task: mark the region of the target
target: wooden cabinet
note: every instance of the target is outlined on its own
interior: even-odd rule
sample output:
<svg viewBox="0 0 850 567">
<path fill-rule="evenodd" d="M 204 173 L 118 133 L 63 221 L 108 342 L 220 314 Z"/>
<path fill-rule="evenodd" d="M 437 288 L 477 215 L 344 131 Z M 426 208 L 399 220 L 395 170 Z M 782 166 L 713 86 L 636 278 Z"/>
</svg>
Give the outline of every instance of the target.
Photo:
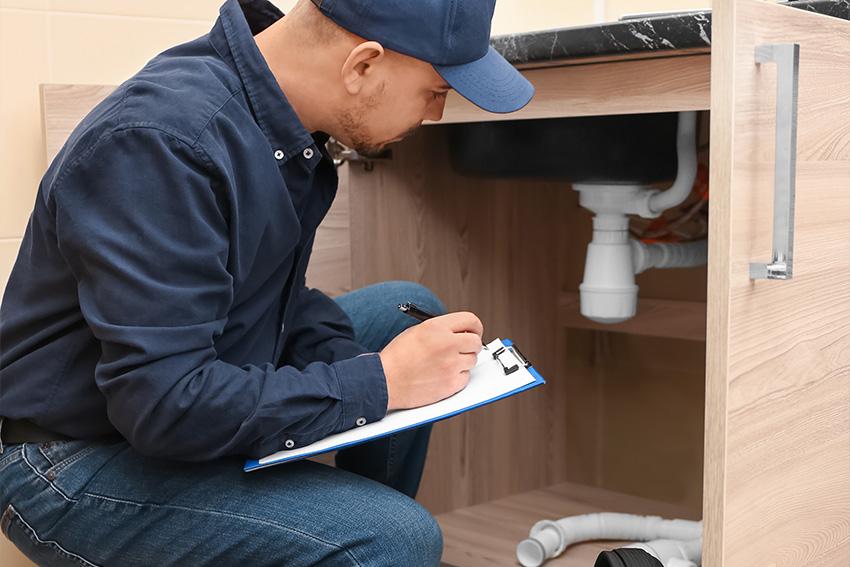
<svg viewBox="0 0 850 567">
<path fill-rule="evenodd" d="M 611 330 L 582 320 L 577 314 L 575 297 L 590 233 L 590 215 L 578 207 L 576 195 L 564 180 L 463 178 L 452 170 L 445 126 L 433 125 L 394 148 L 393 159 L 377 162 L 369 172 L 357 164 L 347 165 L 353 287 L 389 279 L 414 279 L 432 288 L 452 310 L 468 309 L 482 316 L 488 336 L 503 335 L 515 340 L 548 380 L 547 386 L 437 425 L 420 497 L 444 522 L 448 562 L 459 565 L 514 564 L 510 552 L 536 519 L 599 509 L 678 514 L 705 520 L 704 564 L 710 567 L 768 565 L 787 567 L 847 565 L 850 560 L 850 22 L 755 0 L 714 0 L 712 50 L 669 53 L 666 57 L 568 61 L 523 70 L 537 87 L 537 96 L 528 108 L 513 116 L 489 116 L 456 97 L 449 101 L 444 121 L 459 122 L 698 110 L 710 119 L 710 199 L 709 266 L 702 268 L 649 272 L 638 277 L 641 301 L 636 319 Z M 794 274 L 790 280 L 752 280 L 749 264 L 771 259 L 774 192 L 777 65 L 755 62 L 757 45 L 799 44 Z M 555 565 L 590 565 L 569 551 Z"/>
<path fill-rule="evenodd" d="M 715 13 L 712 61 L 712 216 L 708 290 L 705 506 L 706 565 L 847 565 L 850 560 L 850 22 L 749 1 L 723 3 Z M 794 279 L 783 281 L 750 280 L 749 263 L 770 259 L 774 180 L 775 113 L 777 66 L 753 63 L 756 46 L 781 43 L 799 43 L 799 111 L 797 123 Z"/>
</svg>

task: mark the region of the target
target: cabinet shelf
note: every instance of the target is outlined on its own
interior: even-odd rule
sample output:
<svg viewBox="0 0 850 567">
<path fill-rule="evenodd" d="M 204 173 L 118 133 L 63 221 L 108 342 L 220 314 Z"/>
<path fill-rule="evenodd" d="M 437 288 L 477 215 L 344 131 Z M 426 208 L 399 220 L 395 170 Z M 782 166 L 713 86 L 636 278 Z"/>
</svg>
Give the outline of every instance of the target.
<svg viewBox="0 0 850 567">
<path fill-rule="evenodd" d="M 580 314 L 579 292 L 562 292 L 559 301 L 559 321 L 562 327 L 618 332 L 640 335 L 683 339 L 699 341 L 705 341 L 706 331 L 706 302 L 690 301 L 644 298 L 638 299 L 638 311 L 635 317 L 622 323 L 614 324 L 604 324 L 593 322 Z"/>
<path fill-rule="evenodd" d="M 573 483 L 562 483 L 548 487 L 441 514 L 436 517 L 444 533 L 444 550 L 443 561 L 445 567 L 516 566 L 515 546 L 527 536 L 532 525 L 542 519 L 558 519 L 566 516 L 605 511 L 657 515 L 666 517 L 699 520 L 699 515 L 680 506 Z M 600 552 L 621 546 L 631 542 L 600 541 L 584 543 L 569 547 L 561 556 L 545 563 L 550 567 L 587 567 L 592 565 Z"/>
</svg>

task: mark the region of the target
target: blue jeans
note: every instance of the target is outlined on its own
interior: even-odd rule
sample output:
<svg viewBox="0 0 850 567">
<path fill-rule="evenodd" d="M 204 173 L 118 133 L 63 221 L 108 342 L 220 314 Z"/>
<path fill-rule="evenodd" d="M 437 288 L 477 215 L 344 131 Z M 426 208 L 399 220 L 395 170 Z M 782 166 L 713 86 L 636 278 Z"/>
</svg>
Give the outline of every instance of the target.
<svg viewBox="0 0 850 567">
<path fill-rule="evenodd" d="M 22 552 L 39 565 L 197 566 L 325 565 L 332 566 L 437 566 L 442 552 L 442 534 L 434 518 L 414 500 L 424 463 L 431 428 L 422 427 L 341 451 L 336 456 L 337 468 L 304 460 L 250 473 L 242 473 L 243 458 L 231 458 L 202 463 L 188 463 L 144 457 L 126 443 L 71 441 L 6 445 L 0 455 L 0 529 Z M 360 289 L 336 299 L 353 321 L 357 340 L 370 350 L 378 351 L 414 320 L 387 306 L 410 300 L 438 313 L 446 310 L 426 288 L 407 282 L 387 282 Z"/>
</svg>

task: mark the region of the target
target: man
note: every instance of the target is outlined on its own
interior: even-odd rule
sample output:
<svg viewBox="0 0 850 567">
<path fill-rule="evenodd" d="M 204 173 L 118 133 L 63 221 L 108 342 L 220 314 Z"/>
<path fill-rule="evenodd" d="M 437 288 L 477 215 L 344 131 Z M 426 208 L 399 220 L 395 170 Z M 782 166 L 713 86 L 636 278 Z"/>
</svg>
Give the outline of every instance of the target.
<svg viewBox="0 0 850 567">
<path fill-rule="evenodd" d="M 241 459 L 306 445 L 333 433 L 381 419 L 387 411 L 433 403 L 463 388 L 481 347 L 482 323 L 471 313 L 450 313 L 412 327 L 394 305 L 407 299 L 444 314 L 443 306 L 426 288 L 394 281 L 358 290 L 334 300 L 306 287 L 304 275 L 316 229 L 335 196 L 337 177 L 324 145 L 329 135 L 367 155 L 405 137 L 427 119 L 439 120 L 450 87 L 491 112 L 515 111 L 529 101 L 534 89 L 487 44 L 494 0 L 382 2 L 363 0 L 302 0 L 286 18 L 265 0 L 227 1 L 211 34 L 160 54 L 87 116 L 46 172 L 2 305 L 0 373 L 0 503 L 2 531 L 28 556 L 42 565 L 435 565 L 443 544 L 436 521 L 415 502 L 430 430 L 422 428 L 339 452 L 336 469 L 304 460 L 252 474 L 241 473 Z"/>
</svg>

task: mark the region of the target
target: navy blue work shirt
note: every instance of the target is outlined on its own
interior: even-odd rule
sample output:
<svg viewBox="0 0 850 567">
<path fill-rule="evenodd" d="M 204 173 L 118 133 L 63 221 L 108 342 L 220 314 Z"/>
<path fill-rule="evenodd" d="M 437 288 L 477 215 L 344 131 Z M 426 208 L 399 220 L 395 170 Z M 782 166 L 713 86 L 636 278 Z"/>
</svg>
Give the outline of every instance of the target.
<svg viewBox="0 0 850 567">
<path fill-rule="evenodd" d="M 210 34 L 160 54 L 100 104 L 77 127 L 42 179 L 34 208 L 0 308 L 0 416 L 29 419 L 45 428 L 75 438 L 94 438 L 118 432 L 143 454 L 200 461 L 234 453 L 257 457 L 285 448 L 303 446 L 330 434 L 355 427 L 359 417 L 371 423 L 387 414 L 386 382 L 378 353 L 368 353 L 355 341 L 350 320 L 332 299 L 305 285 L 305 273 L 316 229 L 334 199 L 338 179 L 322 133 L 311 135 L 299 121 L 252 38 L 283 14 L 265 0 L 228 0 Z"/>
</svg>

